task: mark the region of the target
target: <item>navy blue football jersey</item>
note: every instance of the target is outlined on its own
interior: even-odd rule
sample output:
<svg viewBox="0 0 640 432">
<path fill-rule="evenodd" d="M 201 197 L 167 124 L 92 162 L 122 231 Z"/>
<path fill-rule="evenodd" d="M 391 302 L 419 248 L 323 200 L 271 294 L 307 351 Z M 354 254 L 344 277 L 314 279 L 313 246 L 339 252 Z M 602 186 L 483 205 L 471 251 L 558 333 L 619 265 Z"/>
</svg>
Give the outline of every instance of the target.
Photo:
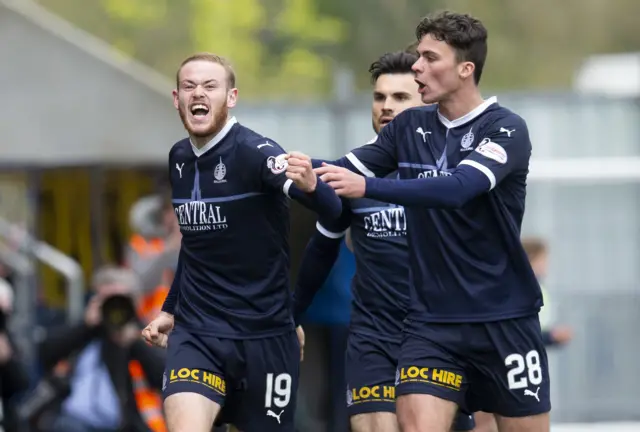
<svg viewBox="0 0 640 432">
<path fill-rule="evenodd" d="M 404 208 L 407 216 L 411 279 L 411 298 L 407 319 L 426 322 L 484 322 L 512 318 L 537 313 L 542 305 L 540 288 L 520 242 L 520 231 L 525 208 L 526 182 L 531 151 L 531 144 L 526 123 L 522 118 L 498 104 L 493 97 L 462 118 L 451 121 L 442 116 L 435 105 L 408 109 L 399 115 L 381 131 L 376 142 L 356 149 L 337 163 L 368 176 L 384 177 L 398 168 L 401 180 L 455 175 L 457 167 L 465 165 L 475 168 L 487 177 L 490 188 L 458 209 L 443 209 L 412 206 Z"/>
<path fill-rule="evenodd" d="M 169 155 L 169 164 L 173 204 L 182 234 L 179 291 L 174 313 L 176 322 L 193 333 L 210 333 L 222 338 L 253 338 L 279 334 L 293 329 L 289 281 L 289 202 L 287 194 L 291 183 L 285 176 L 286 164 L 283 158 L 285 151 L 274 141 L 266 138 L 241 125 L 233 117 L 214 139 L 201 149 L 195 148 L 187 138 L 173 145 Z"/>
<path fill-rule="evenodd" d="M 343 203 L 343 212 L 340 218 L 334 221 L 319 220 L 316 228 L 327 237 L 336 238 L 345 234 L 346 230 L 350 229 L 356 265 L 356 270 L 352 283 L 352 293 L 353 297 L 350 329 L 355 332 L 398 343 L 401 337 L 402 323 L 407 311 L 409 295 L 409 270 L 407 236 L 407 224 L 403 207 L 366 198 L 348 200 Z M 396 179 L 398 173 L 394 172 L 388 176 Z"/>
</svg>

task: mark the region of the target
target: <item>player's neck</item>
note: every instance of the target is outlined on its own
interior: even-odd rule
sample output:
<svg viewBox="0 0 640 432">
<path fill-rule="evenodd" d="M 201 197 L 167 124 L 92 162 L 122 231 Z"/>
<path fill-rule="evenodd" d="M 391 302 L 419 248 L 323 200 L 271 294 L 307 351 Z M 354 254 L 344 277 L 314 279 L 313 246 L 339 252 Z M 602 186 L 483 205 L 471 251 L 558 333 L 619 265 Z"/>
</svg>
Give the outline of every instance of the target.
<svg viewBox="0 0 640 432">
<path fill-rule="evenodd" d="M 467 92 L 457 92 L 445 100 L 440 101 L 438 104 L 438 110 L 442 116 L 451 121 L 461 118 L 482 104 L 484 100 L 478 90 L 474 89 L 473 91 Z"/>
<path fill-rule="evenodd" d="M 211 134 L 204 136 L 196 136 L 190 135 L 189 137 L 191 142 L 196 148 L 200 150 L 205 146 L 219 134 L 224 128 L 230 120 L 232 116 L 228 116 L 223 123 L 222 121 L 215 130 Z"/>
<path fill-rule="evenodd" d="M 199 150 L 203 148 L 206 144 L 212 140 L 215 135 L 216 134 L 210 134 L 212 135 L 202 136 L 190 136 L 190 140 L 193 145 Z"/>
</svg>

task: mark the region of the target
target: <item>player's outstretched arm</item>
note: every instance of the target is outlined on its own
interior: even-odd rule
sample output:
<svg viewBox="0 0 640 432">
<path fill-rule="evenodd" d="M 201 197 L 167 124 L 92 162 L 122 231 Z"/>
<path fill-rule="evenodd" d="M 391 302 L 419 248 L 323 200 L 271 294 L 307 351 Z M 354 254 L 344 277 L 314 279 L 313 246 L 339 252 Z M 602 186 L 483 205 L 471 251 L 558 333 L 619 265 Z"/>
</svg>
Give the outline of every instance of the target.
<svg viewBox="0 0 640 432">
<path fill-rule="evenodd" d="M 294 299 L 294 319 L 296 326 L 300 324 L 300 319 L 312 302 L 315 295 L 324 284 L 338 257 L 342 240 L 349 224 L 350 212 L 344 208 L 342 215 L 337 221 L 328 222 L 318 221 L 316 225 L 317 229 L 306 247 L 301 263 L 293 295 Z"/>
<path fill-rule="evenodd" d="M 359 198 L 366 197 L 390 203 L 406 206 L 446 208 L 458 208 L 465 204 L 468 200 L 489 189 L 490 185 L 485 176 L 473 168 L 463 167 L 450 176 L 423 179 L 407 180 L 368 178 L 357 175 L 343 168 L 331 165 L 325 165 L 315 170 L 320 175 L 322 180 L 328 183 L 341 196 L 347 198 Z"/>
<path fill-rule="evenodd" d="M 318 159 L 314 158 L 311 159 L 312 163 L 312 166 L 314 169 L 327 164 L 338 166 L 349 170 L 357 174 L 363 175 L 367 175 L 357 167 L 350 161 L 348 155 L 352 153 L 349 154 L 335 160 Z"/>
<path fill-rule="evenodd" d="M 519 117 L 512 115 L 495 124 L 475 150 L 465 159 L 449 175 L 426 178 L 396 180 L 367 177 L 363 179 L 356 176 L 340 167 L 332 166 L 323 166 L 315 170 L 320 175 L 322 180 L 330 184 L 338 195 L 349 198 L 358 198 L 363 196 L 382 201 L 407 206 L 442 208 L 460 208 L 473 198 L 492 189 L 509 174 L 518 171 L 526 177 L 531 150 L 531 145 L 525 122 Z"/>
<path fill-rule="evenodd" d="M 300 190 L 293 184 L 289 191 L 289 196 L 297 201 L 309 209 L 315 212 L 321 217 L 331 219 L 335 218 L 339 216 L 342 208 L 340 199 L 332 188 L 322 181 L 317 180 L 317 186 L 315 190 L 309 193 Z"/>
<path fill-rule="evenodd" d="M 364 145 L 353 150 L 343 157 L 336 160 L 332 160 L 312 159 L 312 164 L 314 169 L 326 165 L 331 165 L 343 168 L 366 177 L 384 177 L 397 169 L 397 164 L 395 140 L 395 127 L 388 127 L 392 125 L 387 125 L 379 135 Z"/>
<path fill-rule="evenodd" d="M 267 139 L 262 138 L 249 143 L 246 148 L 251 150 L 245 153 L 249 162 L 253 159 L 254 163 L 259 165 L 260 181 L 271 191 L 284 194 L 325 218 L 332 219 L 338 218 L 342 210 L 341 200 L 330 187 L 318 179 L 311 167 L 310 157 L 300 154 L 293 158 L 288 154 L 275 142 Z"/>
<path fill-rule="evenodd" d="M 366 178 L 364 196 L 370 198 L 405 206 L 411 206 L 441 208 L 459 208 L 475 197 L 490 190 L 491 185 L 488 179 L 479 171 L 473 168 L 464 166 L 459 168 L 450 176 L 420 179 L 403 180 L 370 178 Z M 339 181 L 334 187 L 340 187 Z"/>
<path fill-rule="evenodd" d="M 339 217 L 342 211 L 342 202 L 333 189 L 325 183 L 318 179 L 318 176 L 314 172 L 311 163 L 311 159 L 307 156 L 299 152 L 291 152 L 286 157 L 287 161 L 286 176 L 291 183 L 286 192 L 289 196 L 320 215 L 320 217 L 331 220 Z"/>
<path fill-rule="evenodd" d="M 340 199 L 333 189 L 325 183 L 316 178 L 317 185 L 312 191 L 308 192 L 302 190 L 294 184 L 289 187 L 287 192 L 288 196 L 300 203 L 307 208 L 317 213 L 321 218 L 334 219 L 340 215 L 342 208 L 342 204 Z"/>
</svg>

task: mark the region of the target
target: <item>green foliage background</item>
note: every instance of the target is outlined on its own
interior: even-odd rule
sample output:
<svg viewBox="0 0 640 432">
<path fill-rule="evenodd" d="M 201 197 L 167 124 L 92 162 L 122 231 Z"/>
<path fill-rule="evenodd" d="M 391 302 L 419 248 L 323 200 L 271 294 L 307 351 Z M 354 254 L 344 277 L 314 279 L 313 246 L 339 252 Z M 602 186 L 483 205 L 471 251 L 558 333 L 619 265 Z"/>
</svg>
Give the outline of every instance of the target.
<svg viewBox="0 0 640 432">
<path fill-rule="evenodd" d="M 303 0 L 39 0 L 42 5 L 132 56 L 172 78 L 181 59 L 196 51 L 210 51 L 229 57 L 236 67 L 243 99 L 324 99 L 330 97 L 333 72 L 338 65 L 355 71 L 359 88 L 367 89 L 368 79 L 366 71 L 371 61 L 384 52 L 402 48 L 414 40 L 413 32 L 420 17 L 434 10 L 449 9 L 473 14 L 482 19 L 490 32 L 489 58 L 482 86 L 493 90 L 560 89 L 569 87 L 575 70 L 585 56 L 597 53 L 640 50 L 640 33 L 636 29 L 640 10 L 640 0 Z"/>
</svg>

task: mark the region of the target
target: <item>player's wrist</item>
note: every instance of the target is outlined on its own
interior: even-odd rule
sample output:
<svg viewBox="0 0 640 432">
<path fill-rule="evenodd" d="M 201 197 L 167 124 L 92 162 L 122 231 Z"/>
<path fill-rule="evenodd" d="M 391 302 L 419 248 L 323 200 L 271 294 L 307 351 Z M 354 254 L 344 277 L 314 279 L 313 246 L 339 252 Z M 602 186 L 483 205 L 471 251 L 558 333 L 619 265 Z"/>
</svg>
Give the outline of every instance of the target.
<svg viewBox="0 0 640 432">
<path fill-rule="evenodd" d="M 369 197 L 368 194 L 373 193 L 375 192 L 376 188 L 376 181 L 380 179 L 373 177 L 363 177 L 364 179 L 364 189 L 363 193 L 364 197 Z"/>
<path fill-rule="evenodd" d="M 164 317 L 172 319 L 174 319 L 174 315 L 173 312 L 163 308 L 160 312 L 158 316 L 159 317 Z"/>
<path fill-rule="evenodd" d="M 307 188 L 306 187 L 305 193 L 310 194 L 312 194 L 316 192 L 318 185 L 318 181 L 317 176 L 314 175 L 310 181 L 310 183 Z"/>
</svg>

